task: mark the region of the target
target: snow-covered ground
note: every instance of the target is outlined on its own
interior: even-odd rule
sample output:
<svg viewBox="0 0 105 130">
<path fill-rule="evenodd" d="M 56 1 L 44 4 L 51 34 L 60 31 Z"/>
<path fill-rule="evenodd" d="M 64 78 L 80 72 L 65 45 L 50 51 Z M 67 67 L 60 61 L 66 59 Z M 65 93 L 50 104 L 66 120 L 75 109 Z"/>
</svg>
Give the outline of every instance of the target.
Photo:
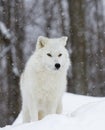
<svg viewBox="0 0 105 130">
<path fill-rule="evenodd" d="M 65 93 L 65 94 L 63 98 L 63 113 L 60 115 L 49 115 L 47 116 L 43 119 L 42 120 L 30 123 L 24 124 L 21 123 L 21 113 L 20 115 L 13 125 L 4 127 L 5 128 L 0 128 L 0 130 L 105 130 L 105 98 L 97 98 L 85 96 L 83 96 L 72 94 Z"/>
</svg>

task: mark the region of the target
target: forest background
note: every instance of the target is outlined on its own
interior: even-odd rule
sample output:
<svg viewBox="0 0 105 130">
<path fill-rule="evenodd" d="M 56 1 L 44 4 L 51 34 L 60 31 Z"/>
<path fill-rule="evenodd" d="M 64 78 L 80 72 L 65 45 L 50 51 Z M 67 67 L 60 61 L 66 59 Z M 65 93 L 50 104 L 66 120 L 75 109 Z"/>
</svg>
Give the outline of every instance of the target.
<svg viewBox="0 0 105 130">
<path fill-rule="evenodd" d="M 49 37 L 55 37 L 68 36 L 69 38 L 67 48 L 69 52 L 72 63 L 72 67 L 69 69 L 68 76 L 68 80 L 67 91 L 73 93 L 85 95 L 96 96 L 101 96 L 99 97 L 105 96 L 105 7 L 105 0 L 52 0 L 54 1 L 48 0 L 14 0 L 0 0 L 0 126 L 4 126 L 13 122 L 17 116 L 20 111 L 21 107 L 21 98 L 20 94 L 19 81 L 20 75 L 24 68 L 26 62 L 35 49 L 36 39 L 41 35 Z"/>
</svg>

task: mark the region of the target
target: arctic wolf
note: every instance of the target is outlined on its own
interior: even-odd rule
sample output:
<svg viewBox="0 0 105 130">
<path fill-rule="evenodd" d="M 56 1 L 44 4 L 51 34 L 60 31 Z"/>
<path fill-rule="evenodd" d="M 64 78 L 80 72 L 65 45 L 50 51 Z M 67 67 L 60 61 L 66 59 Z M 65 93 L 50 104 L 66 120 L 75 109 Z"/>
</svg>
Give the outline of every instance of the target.
<svg viewBox="0 0 105 130">
<path fill-rule="evenodd" d="M 25 68 L 23 73 L 21 76 L 20 85 L 21 87 L 22 103 L 23 122 L 29 122 L 39 120 L 43 118 L 45 116 L 49 114 L 58 114 L 62 112 L 62 96 L 64 92 L 66 89 L 66 81 L 67 83 L 66 77 L 68 68 L 70 64 L 69 56 L 67 51 L 65 47 L 67 39 L 67 37 L 56 38 L 52 38 L 52 39 L 46 37 L 40 36 L 37 41 L 36 48 L 35 52 L 33 54 L 28 61 Z"/>
</svg>

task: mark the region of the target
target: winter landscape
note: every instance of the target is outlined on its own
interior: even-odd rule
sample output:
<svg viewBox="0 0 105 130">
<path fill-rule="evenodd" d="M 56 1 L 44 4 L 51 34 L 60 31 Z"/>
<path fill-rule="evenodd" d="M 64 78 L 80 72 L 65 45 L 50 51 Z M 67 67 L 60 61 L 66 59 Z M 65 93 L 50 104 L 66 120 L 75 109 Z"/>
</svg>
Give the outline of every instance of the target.
<svg viewBox="0 0 105 130">
<path fill-rule="evenodd" d="M 28 130 L 43 130 L 41 129 L 50 130 L 105 130 L 105 65 L 105 0 L 52 0 L 15 0 L 0 0 L 0 130 L 19 130 L 23 129 Z M 20 76 L 24 70 L 26 63 L 35 50 L 36 43 L 39 36 L 43 36 L 51 38 L 56 38 L 64 36 L 68 36 L 68 39 L 66 47 L 68 51 L 71 62 L 67 75 L 67 91 L 63 97 L 63 114 L 51 114 L 43 118 L 42 120 L 29 123 L 22 123 L 22 114 L 20 113 L 22 106 L 22 102 L 20 88 Z"/>
</svg>

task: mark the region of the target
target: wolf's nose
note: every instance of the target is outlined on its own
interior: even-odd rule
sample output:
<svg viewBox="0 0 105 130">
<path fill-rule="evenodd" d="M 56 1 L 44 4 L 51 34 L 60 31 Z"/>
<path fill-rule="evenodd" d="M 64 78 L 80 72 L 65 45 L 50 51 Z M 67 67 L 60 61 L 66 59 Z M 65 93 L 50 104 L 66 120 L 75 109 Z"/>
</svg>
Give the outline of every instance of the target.
<svg viewBox="0 0 105 130">
<path fill-rule="evenodd" d="M 60 68 L 60 64 L 58 63 L 56 63 L 55 66 L 56 69 L 59 69 Z"/>
</svg>

